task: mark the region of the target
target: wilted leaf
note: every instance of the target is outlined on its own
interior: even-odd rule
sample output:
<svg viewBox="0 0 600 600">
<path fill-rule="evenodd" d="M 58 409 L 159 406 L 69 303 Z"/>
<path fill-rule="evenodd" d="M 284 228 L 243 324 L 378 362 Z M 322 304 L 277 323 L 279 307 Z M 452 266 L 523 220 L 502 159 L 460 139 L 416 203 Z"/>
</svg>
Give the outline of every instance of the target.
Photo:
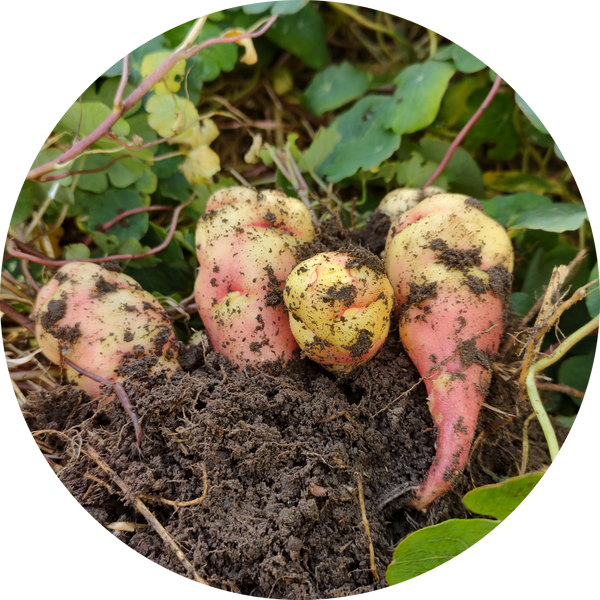
<svg viewBox="0 0 600 600">
<path fill-rule="evenodd" d="M 206 145 L 202 145 L 192 150 L 185 159 L 183 165 L 183 173 L 188 182 L 194 186 L 205 181 L 220 171 L 220 160 L 219 156 L 216 152 Z"/>
<path fill-rule="evenodd" d="M 483 174 L 483 181 L 486 186 L 497 191 L 513 193 L 520 192 L 528 192 L 541 195 L 546 194 L 557 194 L 561 192 L 560 186 L 557 182 L 549 181 L 538 176 L 518 171 L 504 171 L 500 172 L 492 171 L 488 171 Z"/>
</svg>

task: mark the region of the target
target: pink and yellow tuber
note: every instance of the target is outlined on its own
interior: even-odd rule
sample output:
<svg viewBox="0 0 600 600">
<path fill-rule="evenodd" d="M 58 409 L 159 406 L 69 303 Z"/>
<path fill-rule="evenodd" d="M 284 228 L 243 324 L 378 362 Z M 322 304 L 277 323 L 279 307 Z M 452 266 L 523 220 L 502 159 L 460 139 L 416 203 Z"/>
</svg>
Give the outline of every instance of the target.
<svg viewBox="0 0 600 600">
<path fill-rule="evenodd" d="M 209 198 L 205 214 L 200 218 L 196 232 L 196 244 L 200 270 L 195 287 L 195 295 L 198 311 L 214 349 L 239 367 L 266 361 L 289 361 L 297 348 L 283 305 L 281 293 L 286 279 L 296 262 L 299 247 L 314 238 L 315 232 L 309 212 L 302 202 L 277 191 L 257 191 L 242 187 L 231 187 L 217 192 Z"/>
<path fill-rule="evenodd" d="M 477 201 L 461 195 L 437 194 L 424 200 L 408 211 L 396 217 L 390 228 L 386 246 L 386 270 L 392 283 L 400 313 L 399 333 L 404 346 L 425 382 L 429 407 L 437 432 L 436 457 L 425 482 L 418 491 L 411 505 L 422 510 L 449 489 L 455 476 L 464 469 L 475 432 L 480 408 L 485 399 L 490 380 L 490 363 L 499 346 L 502 334 L 502 324 L 507 295 L 510 290 L 513 255 L 512 245 L 504 229 L 485 214 Z"/>
<path fill-rule="evenodd" d="M 34 309 L 35 332 L 38 343 L 47 359 L 60 365 L 63 357 L 89 372 L 111 382 L 120 382 L 125 379 L 119 370 L 132 358 L 149 357 L 150 374 L 163 370 L 174 372 L 178 367 L 175 345 L 176 341 L 170 319 L 158 301 L 149 293 L 143 290 L 131 277 L 88 262 L 74 262 L 61 267 L 47 284 L 39 292 Z M 67 365 L 67 374 L 73 383 L 92 396 L 100 396 L 102 384 L 87 377 Z"/>
<path fill-rule="evenodd" d="M 393 291 L 380 260 L 367 251 L 359 248 L 346 251 L 329 252 L 316 255 L 296 266 L 287 279 L 284 291 L 284 302 L 288 310 L 291 330 L 305 355 L 335 374 L 344 374 L 373 357 L 385 340 L 389 331 L 391 310 L 394 304 Z"/>
</svg>

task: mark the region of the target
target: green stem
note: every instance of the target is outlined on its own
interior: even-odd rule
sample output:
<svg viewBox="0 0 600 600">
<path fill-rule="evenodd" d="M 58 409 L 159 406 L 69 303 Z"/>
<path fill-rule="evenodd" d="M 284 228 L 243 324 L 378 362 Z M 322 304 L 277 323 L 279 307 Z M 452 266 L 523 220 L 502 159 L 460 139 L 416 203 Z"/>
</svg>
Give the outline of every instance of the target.
<svg viewBox="0 0 600 600">
<path fill-rule="evenodd" d="M 554 430 L 539 395 L 535 382 L 535 378 L 538 373 L 553 364 L 560 359 L 577 343 L 593 331 L 598 328 L 600 320 L 600 315 L 596 317 L 568 337 L 550 354 L 532 365 L 526 379 L 526 385 L 529 399 L 544 433 L 549 449 L 551 459 L 553 462 L 559 450 L 557 438 Z"/>
</svg>

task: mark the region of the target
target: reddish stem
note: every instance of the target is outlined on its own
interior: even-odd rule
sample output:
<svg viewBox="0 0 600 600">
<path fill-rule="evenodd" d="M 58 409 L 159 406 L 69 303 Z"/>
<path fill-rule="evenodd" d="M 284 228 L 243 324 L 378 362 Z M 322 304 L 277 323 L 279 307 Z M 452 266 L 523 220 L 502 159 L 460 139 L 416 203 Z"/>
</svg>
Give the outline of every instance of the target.
<svg viewBox="0 0 600 600">
<path fill-rule="evenodd" d="M 124 260 L 132 260 L 149 256 L 159 253 L 167 247 L 173 238 L 176 229 L 178 217 L 182 210 L 188 206 L 191 202 L 191 200 L 186 203 L 177 207 L 174 212 L 169 231 L 164 241 L 157 246 L 147 251 L 137 254 L 123 254 L 104 257 L 69 260 L 54 260 L 47 257 L 17 240 L 11 239 L 7 240 L 7 252 L 12 256 L 46 266 L 51 267 L 59 267 L 74 262 L 87 262 L 98 264 L 111 261 Z M 16 245 L 27 250 L 24 253 L 16 249 Z"/>
<path fill-rule="evenodd" d="M 422 188 L 429 186 L 440 176 L 448 164 L 457 148 L 462 142 L 469 131 L 478 120 L 489 105 L 496 94 L 502 82 L 501 76 L 497 76 L 490 91 L 481 105 L 469 120 L 453 141 L 439 165 L 433 173 L 421 187 Z"/>
<path fill-rule="evenodd" d="M 172 209 L 172 207 L 160 205 L 154 205 L 156 206 L 140 207 L 124 211 L 100 227 L 98 231 L 105 231 L 123 219 L 129 216 L 145 212 L 157 211 L 164 210 L 168 210 Z M 89 236 L 84 243 L 87 246 L 91 245 L 93 240 L 92 236 Z"/>
<path fill-rule="evenodd" d="M 120 160 L 130 156 L 126 154 L 118 157 L 114 159 L 102 167 L 95 169 L 82 170 L 74 171 L 69 171 L 55 175 L 51 175 L 39 178 L 38 181 L 43 183 L 62 179 L 66 177 L 74 175 L 87 174 L 97 173 L 105 170 Z"/>
<path fill-rule="evenodd" d="M 32 333 L 35 334 L 35 328 L 33 322 L 29 318 L 18 311 L 10 305 L 4 301 L 0 301 L 0 310 L 8 317 L 13 321 L 26 328 Z"/>
<path fill-rule="evenodd" d="M 261 29 L 253 33 L 246 33 L 225 38 L 215 38 L 189 48 L 183 48 L 171 55 L 130 94 L 118 107 L 114 107 L 110 114 L 97 128 L 58 157 L 29 171 L 26 180 L 36 180 L 55 169 L 57 165 L 68 163 L 76 158 L 85 150 L 108 133 L 117 120 L 131 108 L 181 60 L 187 59 L 205 48 L 215 44 L 232 43 L 248 38 L 254 38 L 259 37 L 265 33 L 277 19 L 277 15 L 273 15 Z"/>
<path fill-rule="evenodd" d="M 65 363 L 79 373 L 97 382 L 111 387 L 119 399 L 125 411 L 130 418 L 133 424 L 138 446 L 140 444 L 142 433 L 141 427 L 137 416 L 134 411 L 128 396 L 123 387 L 119 382 L 112 381 L 90 372 L 77 365 L 67 358 L 63 356 L 62 357 Z"/>
</svg>

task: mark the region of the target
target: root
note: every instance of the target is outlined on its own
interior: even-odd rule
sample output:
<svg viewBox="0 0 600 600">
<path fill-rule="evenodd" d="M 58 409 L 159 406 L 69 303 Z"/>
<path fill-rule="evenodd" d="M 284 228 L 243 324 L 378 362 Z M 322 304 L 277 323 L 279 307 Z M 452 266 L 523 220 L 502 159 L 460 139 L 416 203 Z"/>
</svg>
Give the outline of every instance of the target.
<svg viewBox="0 0 600 600">
<path fill-rule="evenodd" d="M 362 481 L 362 477 L 360 473 L 357 473 L 357 480 L 359 500 L 361 511 L 361 517 L 368 541 L 370 560 L 370 569 L 376 581 L 380 580 L 379 579 L 376 566 L 374 548 L 370 531 L 369 523 L 367 518 L 364 497 Z"/>
<path fill-rule="evenodd" d="M 160 523 L 139 497 L 133 495 L 129 487 L 100 457 L 96 450 L 87 443 L 84 453 L 97 464 L 99 468 L 103 470 L 120 489 L 128 500 L 131 500 L 136 510 L 142 514 L 148 523 L 177 557 L 180 562 L 194 580 L 208 586 L 208 582 L 198 574 L 177 543 L 164 527 Z"/>
</svg>

